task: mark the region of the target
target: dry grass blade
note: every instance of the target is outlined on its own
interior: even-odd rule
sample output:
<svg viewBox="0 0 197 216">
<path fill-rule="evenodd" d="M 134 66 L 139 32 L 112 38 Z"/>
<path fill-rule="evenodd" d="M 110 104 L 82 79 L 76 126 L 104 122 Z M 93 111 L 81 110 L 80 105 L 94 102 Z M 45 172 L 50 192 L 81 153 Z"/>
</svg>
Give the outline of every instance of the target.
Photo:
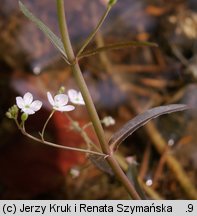
<svg viewBox="0 0 197 216">
<path fill-rule="evenodd" d="M 134 118 L 128 122 L 119 130 L 110 138 L 109 143 L 111 146 L 112 151 L 116 151 L 119 145 L 129 136 L 135 131 L 139 128 L 146 124 L 149 121 L 161 115 L 184 110 L 189 109 L 189 106 L 188 106 L 184 104 L 173 104 L 171 105 L 161 106 L 150 109 L 143 113 L 138 115 Z"/>
</svg>

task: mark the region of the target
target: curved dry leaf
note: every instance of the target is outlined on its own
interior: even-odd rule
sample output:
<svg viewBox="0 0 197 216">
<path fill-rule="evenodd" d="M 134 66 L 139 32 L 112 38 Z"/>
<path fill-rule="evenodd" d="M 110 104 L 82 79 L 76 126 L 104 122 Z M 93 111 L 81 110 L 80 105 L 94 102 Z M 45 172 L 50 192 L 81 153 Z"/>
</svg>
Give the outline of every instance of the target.
<svg viewBox="0 0 197 216">
<path fill-rule="evenodd" d="M 135 131 L 139 128 L 146 124 L 149 121 L 161 115 L 179 111 L 182 111 L 190 108 L 190 107 L 184 104 L 173 104 L 171 105 L 161 106 L 150 109 L 141 114 L 138 115 L 128 122 L 119 130 L 114 134 L 112 136 L 109 141 L 109 145 L 111 145 L 112 150 L 115 151 L 121 143 L 122 142 Z"/>
</svg>

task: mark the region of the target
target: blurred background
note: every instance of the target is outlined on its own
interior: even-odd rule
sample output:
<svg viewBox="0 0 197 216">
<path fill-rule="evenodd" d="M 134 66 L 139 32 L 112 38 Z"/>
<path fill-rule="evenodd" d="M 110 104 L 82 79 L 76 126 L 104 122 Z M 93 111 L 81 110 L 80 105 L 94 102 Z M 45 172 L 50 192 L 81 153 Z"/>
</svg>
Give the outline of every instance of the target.
<svg viewBox="0 0 197 216">
<path fill-rule="evenodd" d="M 72 88 L 78 89 L 69 67 L 65 63 L 58 52 L 36 26 L 27 19 L 19 10 L 18 0 L 0 0 L 0 135 L 0 199 L 129 199 L 120 183 L 116 181 L 113 175 L 109 175 L 95 167 L 84 154 L 56 149 L 36 143 L 20 134 L 14 123 L 5 117 L 5 113 L 15 102 L 15 97 L 30 91 L 36 99 L 43 101 L 45 107 L 35 115 L 29 118 L 27 124 L 28 131 L 35 135 L 40 131 L 50 111 L 50 107 L 47 101 L 46 92 L 50 90 L 54 95 L 62 85 L 67 89 Z M 107 139 L 126 122 L 139 113 L 156 106 L 173 103 L 185 103 L 197 108 L 197 0 L 124 0 L 117 3 L 112 9 L 103 26 L 88 48 L 94 48 L 110 43 L 132 41 L 148 41 L 157 43 L 159 48 L 141 47 L 132 47 L 121 50 L 108 52 L 82 59 L 80 65 L 95 104 L 101 118 L 110 115 L 116 120 L 116 124 L 105 129 Z M 119 149 L 122 158 L 132 157 L 136 160 L 139 175 L 144 183 L 144 187 L 148 187 L 160 197 L 166 199 L 188 199 L 187 195 L 177 182 L 176 177 L 166 163 L 165 159 L 166 153 L 172 155 L 177 159 L 194 186 L 197 186 L 197 145 L 196 140 L 197 126 L 197 118 L 196 109 L 187 111 L 176 114 L 166 115 L 153 121 L 155 131 L 144 128 L 140 129 L 125 141 Z M 65 0 L 66 11 L 71 38 L 75 51 L 79 49 L 85 39 L 94 28 L 105 9 L 106 1 L 102 0 Z M 60 113 L 56 113 L 49 124 L 46 134 L 47 139 L 63 145 L 85 147 L 84 141 L 79 134 L 69 129 L 70 121 Z M 55 1 L 49 0 L 22 0 L 29 9 L 55 32 L 59 35 L 57 22 Z M 85 107 L 79 107 L 70 115 L 82 125 L 89 121 Z M 155 133 L 159 134 L 167 146 L 161 155 L 154 146 L 152 139 Z M 97 143 L 94 133 L 91 129 L 86 132 Z M 73 168 L 79 170 L 79 175 L 75 176 L 72 172 Z"/>
</svg>

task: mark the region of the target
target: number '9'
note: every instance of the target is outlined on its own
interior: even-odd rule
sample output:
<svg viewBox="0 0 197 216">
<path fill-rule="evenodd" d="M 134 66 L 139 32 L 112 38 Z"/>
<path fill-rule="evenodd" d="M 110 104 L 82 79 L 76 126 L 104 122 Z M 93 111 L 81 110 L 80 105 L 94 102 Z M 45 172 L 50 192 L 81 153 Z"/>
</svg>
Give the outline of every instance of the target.
<svg viewBox="0 0 197 216">
<path fill-rule="evenodd" d="M 192 212 L 193 210 L 193 204 L 188 204 L 188 212 Z"/>
</svg>

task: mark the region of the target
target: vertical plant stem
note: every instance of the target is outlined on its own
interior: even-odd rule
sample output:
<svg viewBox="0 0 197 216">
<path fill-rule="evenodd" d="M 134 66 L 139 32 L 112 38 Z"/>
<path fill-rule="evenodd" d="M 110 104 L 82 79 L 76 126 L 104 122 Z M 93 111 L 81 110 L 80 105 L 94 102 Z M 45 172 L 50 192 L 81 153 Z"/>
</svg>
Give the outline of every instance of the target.
<svg viewBox="0 0 197 216">
<path fill-rule="evenodd" d="M 104 154 L 109 155 L 106 159 L 112 168 L 115 174 L 122 183 L 129 194 L 133 199 L 140 199 L 140 197 L 131 183 L 120 167 L 113 155 L 110 151 L 109 147 L 106 141 L 104 131 L 102 127 L 101 123 L 94 105 L 88 89 L 84 79 L 76 57 L 75 57 L 70 40 L 68 32 L 64 8 L 64 0 L 56 0 L 57 4 L 57 8 L 59 25 L 61 35 L 64 46 L 64 48 L 68 58 L 68 60 L 71 64 L 71 68 L 79 88 L 81 92 L 86 105 L 87 110 L 89 114 L 94 128 L 97 136 L 99 140 L 101 148 Z"/>
<path fill-rule="evenodd" d="M 69 36 L 68 31 L 65 14 L 64 9 L 64 1 L 62 0 L 57 0 L 57 8 L 58 14 L 59 26 L 66 54 L 67 54 L 69 62 L 72 63 L 71 68 L 74 75 L 75 79 L 82 94 L 84 100 L 94 128 L 97 135 L 100 143 L 103 147 L 102 146 L 103 151 L 107 154 L 110 154 L 109 149 L 106 144 L 105 135 L 96 110 L 91 97 L 88 89 L 84 79 L 82 75 L 82 73 L 78 63 L 75 57 L 72 47 Z"/>
</svg>

